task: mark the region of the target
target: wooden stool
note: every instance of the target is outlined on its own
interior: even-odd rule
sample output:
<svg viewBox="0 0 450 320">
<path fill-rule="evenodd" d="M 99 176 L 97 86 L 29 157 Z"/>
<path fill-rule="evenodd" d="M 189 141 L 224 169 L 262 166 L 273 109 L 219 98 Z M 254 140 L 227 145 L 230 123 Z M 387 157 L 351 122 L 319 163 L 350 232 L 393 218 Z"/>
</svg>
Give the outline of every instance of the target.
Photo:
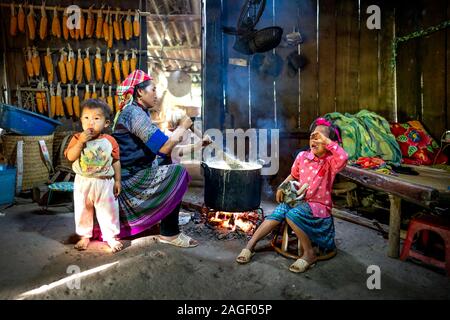
<svg viewBox="0 0 450 320">
<path fill-rule="evenodd" d="M 278 230 L 275 234 L 273 239 L 271 243 L 272 248 L 278 253 L 285 257 L 297 260 L 302 257 L 302 246 L 300 241 L 292 230 L 287 222 L 283 222 Z M 337 249 L 329 252 L 321 252 L 318 247 L 314 247 L 317 257 L 318 261 L 327 260 L 333 258 L 337 253 Z M 296 249 L 294 252 L 289 248 L 289 244 L 295 242 L 296 242 Z M 278 239 L 280 235 L 280 231 L 282 228 L 281 243 Z M 290 240 L 291 234 L 292 236 Z"/>
<path fill-rule="evenodd" d="M 425 216 L 423 217 L 415 218 L 411 220 L 408 229 L 407 237 L 406 237 L 400 259 L 405 260 L 409 257 L 417 259 L 427 264 L 446 270 L 448 276 L 450 276 L 450 222 L 439 218 L 430 216 Z M 445 261 L 441 261 L 435 258 L 427 256 L 416 251 L 411 248 L 416 233 L 421 231 L 426 232 L 431 231 L 436 233 L 443 239 L 445 247 Z"/>
<path fill-rule="evenodd" d="M 337 196 L 341 196 L 345 194 L 348 207 L 353 207 L 359 203 L 358 198 L 356 192 L 357 186 L 355 183 L 351 182 L 342 182 L 338 183 L 334 183 L 332 193 Z"/>
</svg>

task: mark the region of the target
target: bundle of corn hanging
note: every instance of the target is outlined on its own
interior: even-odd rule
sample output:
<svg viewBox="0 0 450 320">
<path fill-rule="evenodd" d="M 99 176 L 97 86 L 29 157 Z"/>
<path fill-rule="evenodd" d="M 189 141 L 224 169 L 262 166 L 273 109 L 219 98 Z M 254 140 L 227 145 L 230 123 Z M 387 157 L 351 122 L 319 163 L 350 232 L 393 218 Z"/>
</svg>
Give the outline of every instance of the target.
<svg viewBox="0 0 450 320">
<path fill-rule="evenodd" d="M 50 110 L 49 117 L 54 118 L 56 114 L 56 97 L 54 91 L 53 85 L 51 83 L 50 88 Z"/>
<path fill-rule="evenodd" d="M 41 17 L 39 29 L 39 35 L 41 40 L 43 40 L 47 37 L 48 31 L 48 20 L 45 8 L 45 1 L 43 1 L 41 7 Z"/>
<path fill-rule="evenodd" d="M 75 88 L 75 90 L 73 98 L 73 108 L 75 117 L 78 118 L 80 117 L 80 100 L 78 94 L 78 86 L 76 83 Z"/>
<path fill-rule="evenodd" d="M 35 14 L 33 9 L 33 5 L 29 5 L 30 9 L 29 13 L 27 16 L 27 22 L 29 34 L 29 38 L 30 40 L 34 40 L 36 36 L 36 29 Z"/>
<path fill-rule="evenodd" d="M 63 36 L 65 40 L 68 40 L 69 36 L 69 30 L 67 24 L 68 16 L 67 9 L 65 9 L 63 14 L 62 23 Z"/>
<path fill-rule="evenodd" d="M 103 15 L 102 11 L 104 6 L 102 6 L 99 10 L 97 16 L 96 27 L 95 31 L 96 37 L 97 39 L 101 39 L 103 35 Z"/>
<path fill-rule="evenodd" d="M 25 55 L 26 63 L 26 69 L 28 77 L 31 78 L 34 76 L 34 73 L 32 59 L 32 52 L 30 47 L 27 47 Z"/>
<path fill-rule="evenodd" d="M 56 100 L 56 116 L 64 116 L 64 111 L 62 97 L 62 91 L 59 81 L 57 85 Z"/>
<path fill-rule="evenodd" d="M 36 77 L 39 77 L 40 75 L 41 64 L 40 61 L 40 57 L 36 47 L 33 47 L 33 53 L 32 60 L 33 72 Z"/>
<path fill-rule="evenodd" d="M 117 85 L 120 85 L 121 81 L 120 69 L 119 56 L 117 48 L 115 51 L 115 59 L 113 65 L 114 73 Z"/>
<path fill-rule="evenodd" d="M 95 60 L 94 58 L 95 65 L 96 77 L 96 81 L 101 81 L 103 76 L 102 71 L 102 66 L 101 51 L 99 47 L 96 48 Z"/>
<path fill-rule="evenodd" d="M 84 61 L 84 67 L 85 77 L 88 84 L 91 81 L 92 77 L 91 66 L 89 54 L 89 48 L 90 47 L 86 48 L 86 56 L 83 61 Z"/>
<path fill-rule="evenodd" d="M 115 18 L 113 22 L 114 38 L 117 41 L 121 40 L 120 31 L 119 23 L 120 25 L 119 16 L 119 9 L 118 7 L 115 14 Z"/>
<path fill-rule="evenodd" d="M 73 101 L 71 91 L 71 86 L 69 83 L 67 90 L 67 94 L 65 98 L 64 99 L 64 103 L 66 107 L 67 112 L 69 116 L 73 116 Z"/>
<path fill-rule="evenodd" d="M 89 90 L 89 84 L 86 84 L 85 89 L 84 101 L 85 100 L 90 99 L 91 97 Z"/>
<path fill-rule="evenodd" d="M 113 113 L 114 109 L 114 104 L 112 94 L 112 88 L 110 85 L 108 89 L 107 103 L 110 108 L 111 113 Z"/>
<path fill-rule="evenodd" d="M 131 49 L 132 55 L 131 59 L 130 60 L 130 66 L 131 72 L 134 72 L 136 70 L 137 64 L 136 49 Z"/>
<path fill-rule="evenodd" d="M 65 64 L 66 70 L 67 79 L 69 82 L 73 81 L 75 74 L 75 58 L 73 50 L 72 50 L 69 45 L 69 49 L 68 58 Z"/>
<path fill-rule="evenodd" d="M 10 29 L 10 34 L 11 36 L 15 36 L 17 35 L 18 25 L 18 18 L 16 14 L 15 13 L 15 6 L 14 2 L 12 3 L 11 4 L 11 12 Z"/>
<path fill-rule="evenodd" d="M 83 61 L 81 53 L 81 49 L 78 49 L 78 53 L 77 57 L 76 66 L 75 79 L 77 83 L 78 84 L 82 83 L 83 77 Z"/>
<path fill-rule="evenodd" d="M 58 37 L 56 38 L 61 38 L 61 27 L 57 11 L 57 7 L 55 7 L 53 12 L 53 16 L 51 30 L 52 28 L 52 35 Z"/>
<path fill-rule="evenodd" d="M 101 89 L 101 93 L 100 100 L 101 100 L 105 102 L 106 102 L 106 98 L 104 89 L 104 85 L 103 83 Z"/>
<path fill-rule="evenodd" d="M 112 62 L 109 60 L 111 60 L 110 51 L 111 50 L 107 49 L 106 58 L 105 68 L 104 83 L 112 84 Z"/>
<path fill-rule="evenodd" d="M 97 99 L 98 97 L 97 93 L 96 92 L 96 84 L 94 83 L 92 87 L 93 90 L 91 94 L 91 99 Z"/>
<path fill-rule="evenodd" d="M 135 37 L 139 37 L 140 35 L 140 21 L 139 10 L 135 10 L 135 13 L 133 23 L 133 33 Z"/>
<path fill-rule="evenodd" d="M 87 38 L 92 38 L 93 34 L 94 34 L 95 24 L 94 19 L 94 15 L 92 12 L 93 5 L 89 7 L 87 16 L 85 33 Z"/>
<path fill-rule="evenodd" d="M 24 33 L 25 31 L 25 13 L 23 9 L 23 5 L 21 4 L 19 4 L 18 19 L 18 28 L 19 32 Z"/>
<path fill-rule="evenodd" d="M 128 53 L 126 49 L 124 52 L 124 57 L 122 61 L 122 73 L 125 79 L 129 74 L 130 72 L 129 73 L 130 64 L 128 58 Z"/>
<path fill-rule="evenodd" d="M 131 9 L 129 9 L 124 23 L 124 37 L 127 41 L 131 39 L 132 37 L 133 30 L 132 29 L 131 13 Z"/>
<path fill-rule="evenodd" d="M 60 59 L 58 62 L 58 68 L 60 77 L 60 81 L 64 84 L 68 83 L 67 82 L 67 78 L 66 67 L 65 61 L 67 61 L 65 58 L 66 53 L 65 53 L 64 49 L 60 49 L 61 54 L 60 55 Z M 58 113 L 57 114 L 58 116 Z"/>
<path fill-rule="evenodd" d="M 47 77 L 48 83 L 52 83 L 54 79 L 54 75 L 52 58 L 51 55 L 50 48 L 47 48 L 47 53 L 44 57 L 44 61 L 47 74 Z"/>
<path fill-rule="evenodd" d="M 76 29 L 76 38 L 77 40 L 79 36 L 80 39 L 84 39 L 85 33 L 85 26 L 86 22 L 84 16 L 84 15 L 81 10 L 80 15 L 79 26 L 80 27 Z"/>
</svg>

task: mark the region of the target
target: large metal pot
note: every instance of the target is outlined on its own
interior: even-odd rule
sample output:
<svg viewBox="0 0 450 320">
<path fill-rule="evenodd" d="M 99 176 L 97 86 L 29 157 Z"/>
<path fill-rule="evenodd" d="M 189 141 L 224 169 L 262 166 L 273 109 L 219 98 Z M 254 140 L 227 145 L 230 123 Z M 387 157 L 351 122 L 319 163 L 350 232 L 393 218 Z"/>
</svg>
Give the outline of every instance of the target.
<svg viewBox="0 0 450 320">
<path fill-rule="evenodd" d="M 262 165 L 260 161 L 249 169 L 223 169 L 213 163 L 208 163 L 202 162 L 201 164 L 204 171 L 204 176 L 205 180 L 204 189 L 205 204 L 207 208 L 229 212 L 238 212 L 254 210 L 260 208 L 261 196 L 261 173 Z"/>
</svg>

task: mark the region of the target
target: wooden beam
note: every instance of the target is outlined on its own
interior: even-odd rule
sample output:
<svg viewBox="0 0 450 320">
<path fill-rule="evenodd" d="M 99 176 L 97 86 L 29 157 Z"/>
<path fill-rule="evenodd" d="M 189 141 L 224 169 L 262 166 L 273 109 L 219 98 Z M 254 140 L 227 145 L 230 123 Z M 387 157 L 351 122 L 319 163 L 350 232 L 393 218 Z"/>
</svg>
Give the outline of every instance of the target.
<svg viewBox="0 0 450 320">
<path fill-rule="evenodd" d="M 388 251 L 388 256 L 392 258 L 399 258 L 400 238 L 401 214 L 401 199 L 400 197 L 389 194 L 390 204 L 390 217 L 389 228 Z"/>
</svg>

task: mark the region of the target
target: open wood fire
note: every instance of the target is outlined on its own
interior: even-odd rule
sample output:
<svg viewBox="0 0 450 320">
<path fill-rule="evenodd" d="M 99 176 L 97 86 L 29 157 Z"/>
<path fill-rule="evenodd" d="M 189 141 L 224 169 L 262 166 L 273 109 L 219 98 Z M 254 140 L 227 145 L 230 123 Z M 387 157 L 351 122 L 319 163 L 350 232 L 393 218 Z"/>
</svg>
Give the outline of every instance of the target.
<svg viewBox="0 0 450 320">
<path fill-rule="evenodd" d="M 206 213 L 207 223 L 212 226 L 219 229 L 227 230 L 231 232 L 239 230 L 249 235 L 253 234 L 262 218 L 262 209 L 258 209 L 253 211 L 239 212 L 209 211 L 211 210 L 206 209 Z"/>
</svg>

